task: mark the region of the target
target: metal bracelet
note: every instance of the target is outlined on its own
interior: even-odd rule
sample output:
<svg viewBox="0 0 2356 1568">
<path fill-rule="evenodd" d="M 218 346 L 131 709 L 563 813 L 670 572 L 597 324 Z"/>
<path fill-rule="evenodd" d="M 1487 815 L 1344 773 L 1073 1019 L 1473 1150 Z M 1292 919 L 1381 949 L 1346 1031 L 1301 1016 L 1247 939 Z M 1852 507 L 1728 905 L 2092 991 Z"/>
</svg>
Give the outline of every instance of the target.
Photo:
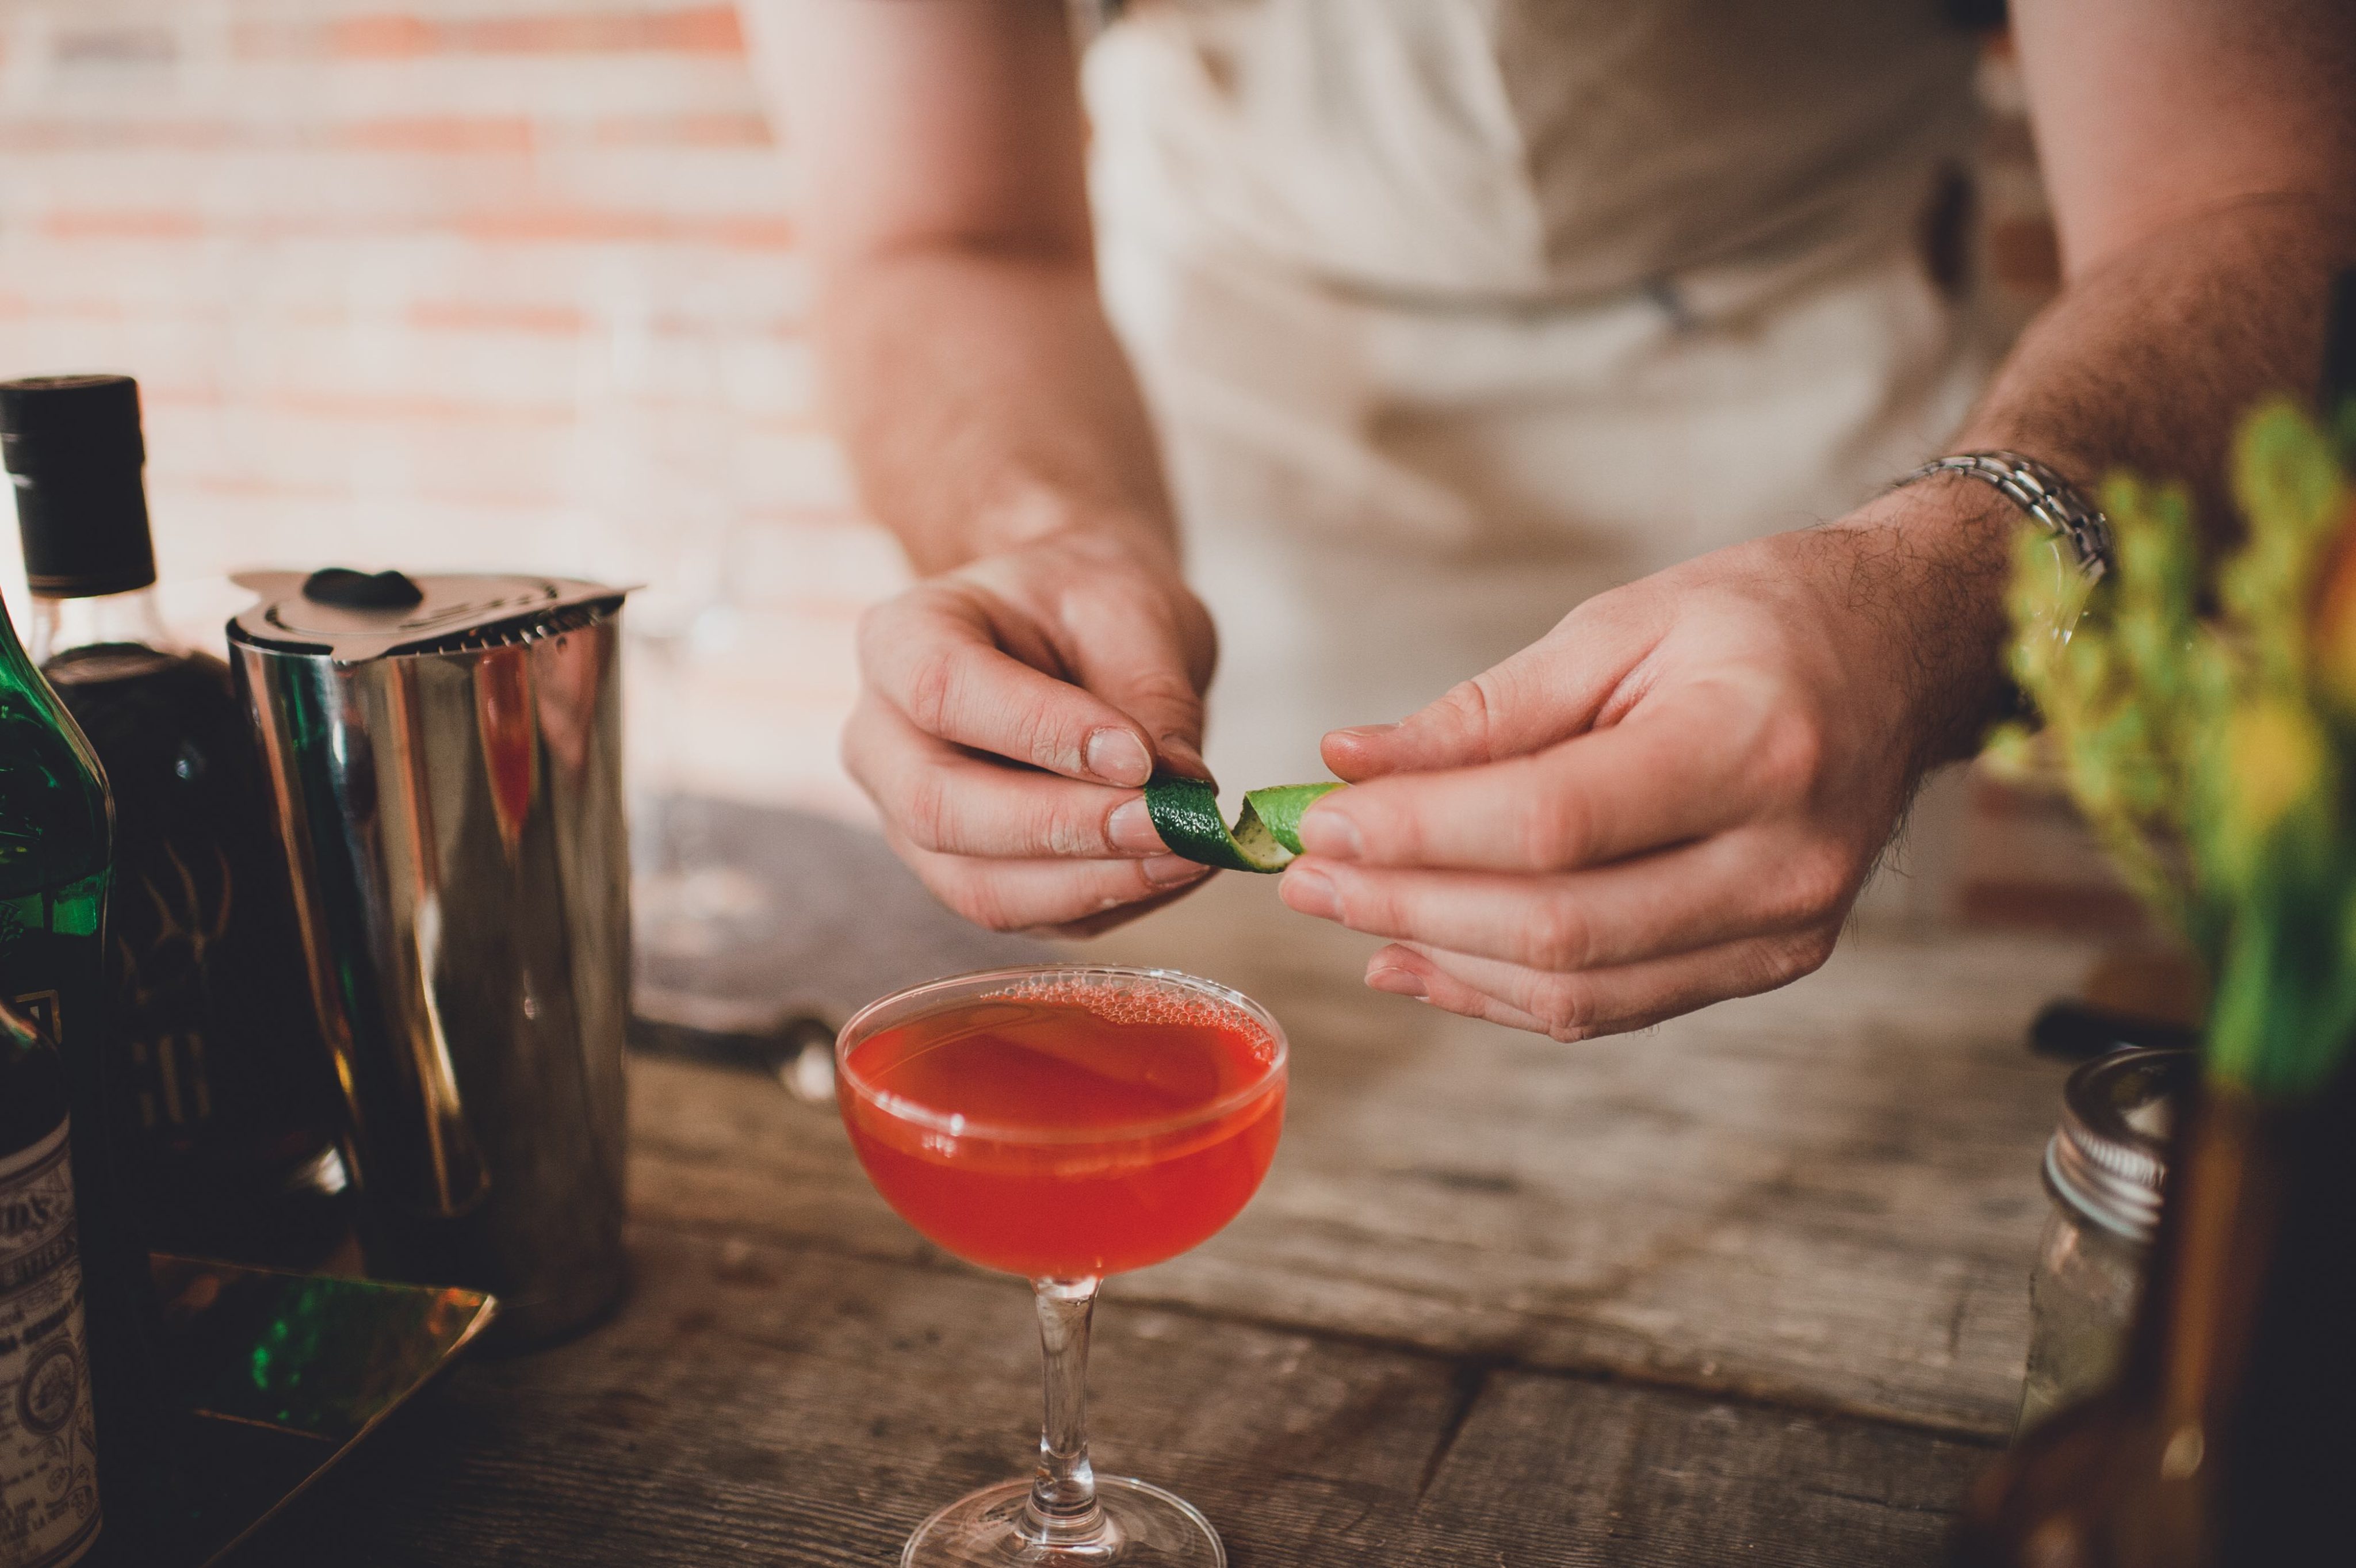
<svg viewBox="0 0 2356 1568">
<path fill-rule="evenodd" d="M 1991 485 L 2057 538 L 2065 542 L 2080 571 L 2093 583 L 2105 575 L 2113 561 L 2112 532 L 2107 518 L 2056 471 L 2035 459 L 2011 451 L 1995 450 L 1952 455 L 1934 459 L 1898 481 L 1894 489 L 1944 472 L 1968 475 Z"/>
</svg>

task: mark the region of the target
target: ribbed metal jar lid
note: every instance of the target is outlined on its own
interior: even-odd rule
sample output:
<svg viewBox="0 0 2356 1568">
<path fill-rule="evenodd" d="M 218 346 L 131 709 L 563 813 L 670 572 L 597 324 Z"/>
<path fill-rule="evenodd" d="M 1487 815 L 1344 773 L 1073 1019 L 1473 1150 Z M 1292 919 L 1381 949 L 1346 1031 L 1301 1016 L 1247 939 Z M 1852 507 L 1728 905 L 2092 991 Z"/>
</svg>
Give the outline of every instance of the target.
<svg viewBox="0 0 2356 1568">
<path fill-rule="evenodd" d="M 2198 1078 L 2198 1053 L 2194 1050 L 2131 1048 L 2115 1051 L 2078 1067 L 2065 1082 L 2062 1122 L 2048 1144 L 2044 1163 L 2046 1183 L 2057 1200 L 2091 1221 L 2131 1241 L 2147 1244 L 2158 1224 L 2166 1170 L 2166 1144 L 2179 1103 Z"/>
<path fill-rule="evenodd" d="M 379 658 L 470 652 L 569 630 L 617 609 L 628 589 L 574 580 L 526 575 L 367 574 L 330 568 L 316 573 L 251 572 L 234 574 L 233 581 L 262 597 L 230 620 L 230 639 L 287 656 L 327 656 L 338 664 L 357 664 Z"/>
</svg>

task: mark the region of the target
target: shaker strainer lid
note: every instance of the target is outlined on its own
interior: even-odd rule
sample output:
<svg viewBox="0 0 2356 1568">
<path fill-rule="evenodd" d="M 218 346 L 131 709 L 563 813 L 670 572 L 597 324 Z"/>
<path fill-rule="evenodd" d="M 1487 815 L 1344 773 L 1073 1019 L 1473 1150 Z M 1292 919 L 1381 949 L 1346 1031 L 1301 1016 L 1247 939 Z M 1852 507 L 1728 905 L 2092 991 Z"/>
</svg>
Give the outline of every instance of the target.
<svg viewBox="0 0 2356 1568">
<path fill-rule="evenodd" d="M 229 631 L 233 640 L 291 655 L 327 656 L 341 665 L 384 657 L 462 652 L 551 634 L 612 612 L 627 590 L 578 580 L 526 575 L 364 574 L 337 567 L 310 574 L 261 571 L 235 574 L 232 580 L 261 596 L 256 604 L 233 618 Z"/>
<path fill-rule="evenodd" d="M 2047 1145 L 2043 1175 L 2055 1196 L 2089 1219 L 2137 1243 L 2149 1240 L 2158 1219 L 2166 1171 L 2167 1139 L 2182 1097 L 2198 1077 L 2199 1052 L 2190 1049 L 2115 1049 L 2074 1069 L 2064 1086 L 2062 1121 Z"/>
</svg>

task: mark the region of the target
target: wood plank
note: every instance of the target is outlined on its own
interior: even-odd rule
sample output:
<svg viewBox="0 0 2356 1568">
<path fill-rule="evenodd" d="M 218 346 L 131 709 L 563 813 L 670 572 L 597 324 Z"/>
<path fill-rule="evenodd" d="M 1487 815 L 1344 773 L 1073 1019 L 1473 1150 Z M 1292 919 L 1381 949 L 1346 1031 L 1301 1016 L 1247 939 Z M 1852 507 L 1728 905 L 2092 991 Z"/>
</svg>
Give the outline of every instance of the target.
<svg viewBox="0 0 2356 1568">
<path fill-rule="evenodd" d="M 568 1345 L 531 1356 L 473 1362 L 241 1555 L 240 1568 L 335 1563 L 355 1568 L 702 1568 L 710 1563 L 836 1565 L 890 1562 L 906 1530 L 937 1504 L 1023 1467 L 1034 1428 L 1039 1369 L 1027 1301 L 1018 1283 L 958 1270 L 886 1263 L 641 1225 L 633 1231 L 634 1292 L 617 1319 Z M 1761 1563 L 1931 1564 L 1944 1513 L 1985 1453 L 1919 1432 L 1558 1377 L 1497 1372 L 1433 1358 L 1117 1302 L 1100 1313 L 1093 1381 L 1097 1459 L 1108 1473 L 1142 1472 L 1195 1501 L 1221 1527 L 1237 1568 L 1357 1568 L 1370 1561 L 1408 1564 Z"/>
<path fill-rule="evenodd" d="M 616 1319 L 568 1345 L 525 1357 L 475 1361 L 256 1543 L 241 1568 L 333 1563 L 351 1568 L 502 1564 L 517 1568 L 705 1568 L 713 1563 L 884 1563 L 923 1515 L 967 1489 L 1025 1472 L 1036 1449 L 1040 1369 L 1028 1292 L 1020 1283 L 958 1269 L 911 1268 L 641 1225 L 633 1228 L 633 1294 Z M 1361 1563 L 1415 1486 L 1454 1406 L 1451 1369 L 1434 1359 L 1208 1321 L 1195 1316 L 1120 1304 L 1099 1313 L 1092 1384 L 1097 1462 L 1107 1474 L 1142 1473 L 1198 1502 L 1227 1535 L 1238 1566 Z"/>
<path fill-rule="evenodd" d="M 1943 1562 L 1953 1508 L 1995 1450 L 1906 1428 L 1555 1377 L 1510 1374 L 1494 1378 L 1476 1403 L 1417 1509 L 1395 1562 L 1441 1568 L 1590 1563 L 1662 1568 L 1733 1562 L 1798 1568 L 1929 1568 Z"/>
<path fill-rule="evenodd" d="M 1784 991 L 1713 1008 L 1638 1037 L 1566 1047 L 1365 991 L 1357 979 L 1371 942 L 1281 910 L 1266 878 L 1231 877 L 1088 948 L 1090 957 L 1183 967 L 1237 985 L 1270 1004 L 1293 1036 L 1295 1079 L 1285 1144 L 1265 1190 L 1231 1230 L 1183 1260 L 1113 1283 L 1116 1295 L 1533 1368 L 1605 1372 L 1987 1436 L 2009 1429 L 2027 1333 L 2026 1279 L 2044 1213 L 2037 1159 L 2057 1109 L 2061 1069 L 2029 1057 L 2020 1042 L 2036 1006 L 2076 983 L 2089 950 L 2046 937 L 1860 931 L 1821 973 Z M 757 1081 L 646 1061 L 634 1078 L 637 1211 L 654 1219 L 819 1240 L 861 1256 L 923 1260 L 929 1251 L 868 1192 L 829 1112 L 798 1105 Z"/>
</svg>

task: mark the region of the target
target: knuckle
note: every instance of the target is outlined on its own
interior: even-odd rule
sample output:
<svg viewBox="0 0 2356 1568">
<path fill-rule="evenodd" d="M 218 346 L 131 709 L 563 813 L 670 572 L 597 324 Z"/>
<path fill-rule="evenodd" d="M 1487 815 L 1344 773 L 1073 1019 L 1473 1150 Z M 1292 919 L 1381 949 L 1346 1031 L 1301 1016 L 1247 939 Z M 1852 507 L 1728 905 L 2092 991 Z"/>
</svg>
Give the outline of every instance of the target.
<svg viewBox="0 0 2356 1568">
<path fill-rule="evenodd" d="M 1794 855 L 1784 869 L 1783 918 L 1794 923 L 1812 924 L 1841 914 L 1847 906 L 1853 873 L 1847 855 L 1832 845 L 1818 845 Z"/>
<path fill-rule="evenodd" d="M 1593 999 L 1586 985 L 1566 979 L 1558 979 L 1543 983 L 1535 998 L 1533 1011 L 1551 1038 L 1567 1043 L 1581 1037 L 1593 1027 L 1594 1019 Z"/>
<path fill-rule="evenodd" d="M 933 853 L 954 853 L 950 794 L 938 770 L 926 768 L 905 779 L 898 786 L 894 814 L 901 829 L 918 848 Z"/>
<path fill-rule="evenodd" d="M 1594 954 L 1593 927 L 1580 908 L 1559 895 L 1541 901 L 1532 914 L 1526 930 L 1526 950 L 1523 961 L 1531 967 L 1556 972 L 1579 970 L 1590 966 Z"/>
<path fill-rule="evenodd" d="M 1099 857 L 1115 852 L 1107 825 L 1110 811 L 1075 812 L 1052 799 L 1037 805 L 1027 838 L 1049 854 L 1060 857 Z"/>
<path fill-rule="evenodd" d="M 971 878 L 963 881 L 953 896 L 945 899 L 953 910 L 975 925 L 995 931 L 1012 931 L 1032 923 L 1020 918 L 1011 907 L 1001 889 L 989 878 Z"/>
<path fill-rule="evenodd" d="M 1371 882 L 1345 865 L 1327 869 L 1333 898 L 1333 921 L 1345 929 L 1390 937 L 1407 936 L 1411 924 L 1395 890 L 1386 887 L 1378 878 Z"/>
<path fill-rule="evenodd" d="M 1523 850 L 1526 865 L 1546 869 L 1567 869 L 1585 863 L 1596 841 L 1596 826 L 1591 807 L 1583 796 L 1558 786 L 1542 789 L 1525 822 Z"/>
<path fill-rule="evenodd" d="M 1189 677 L 1183 671 L 1172 669 L 1151 669 L 1141 672 L 1129 682 L 1129 693 L 1134 701 L 1183 714 L 1199 713 L 1203 700 Z"/>
<path fill-rule="evenodd" d="M 1481 675 L 1459 682 L 1434 703 L 1429 712 L 1446 729 L 1452 729 L 1472 744 L 1472 749 L 1484 758 L 1491 755 L 1490 741 L 1493 714 L 1498 706 L 1491 688 L 1495 671 L 1485 671 Z"/>
<path fill-rule="evenodd" d="M 953 710 L 959 680 L 959 650 L 953 647 L 938 647 L 921 654 L 910 669 L 905 693 L 905 709 L 911 720 L 926 733 L 940 736 Z"/>
<path fill-rule="evenodd" d="M 1788 971 L 1784 980 L 1796 980 L 1819 970 L 1830 959 L 1837 943 L 1837 931 L 1831 929 L 1820 929 L 1805 933 L 1793 944 L 1786 957 Z"/>
<path fill-rule="evenodd" d="M 1022 711 L 1013 726 L 1011 753 L 1039 767 L 1065 770 L 1073 768 L 1081 749 L 1078 745 L 1065 746 L 1055 714 L 1040 707 L 1028 707 Z"/>
<path fill-rule="evenodd" d="M 1787 984 L 1817 971 L 1829 958 L 1836 943 L 1836 932 L 1826 929 L 1807 931 L 1767 945 L 1759 962 L 1756 990 L 1770 990 Z"/>
<path fill-rule="evenodd" d="M 1756 775 L 1770 789 L 1785 798 L 1802 797 L 1813 790 L 1822 771 L 1826 746 L 1822 725 L 1814 715 L 1787 712 L 1770 719 L 1762 728 L 1753 767 Z"/>
</svg>

